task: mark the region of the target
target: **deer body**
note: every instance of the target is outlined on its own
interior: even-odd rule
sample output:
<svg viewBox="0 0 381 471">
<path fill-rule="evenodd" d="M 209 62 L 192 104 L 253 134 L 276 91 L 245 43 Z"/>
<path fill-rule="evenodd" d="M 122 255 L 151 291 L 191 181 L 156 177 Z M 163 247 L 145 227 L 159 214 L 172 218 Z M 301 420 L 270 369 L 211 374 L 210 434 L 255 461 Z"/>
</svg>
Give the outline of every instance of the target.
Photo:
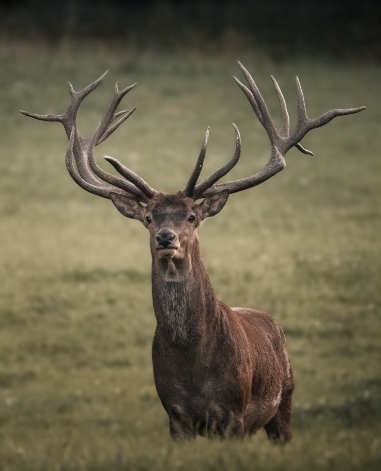
<svg viewBox="0 0 381 471">
<path fill-rule="evenodd" d="M 270 316 L 262 312 L 244 308 L 232 309 L 216 299 L 207 273 L 201 258 L 197 234 L 191 237 L 186 232 L 188 214 L 198 213 L 194 201 L 181 195 L 161 195 L 150 202 L 147 208 L 150 213 L 159 212 L 162 220 L 153 228 L 152 235 L 166 231 L 176 236 L 173 240 L 182 250 L 180 254 L 170 253 L 168 248 L 164 249 L 166 253 L 162 255 L 155 238 L 151 237 L 153 305 L 157 321 L 152 353 L 155 382 L 158 394 L 169 416 L 171 435 L 175 438 L 191 438 L 198 434 L 206 436 L 239 437 L 253 433 L 266 424 L 275 416 L 282 400 L 282 417 L 274 434 L 286 440 L 290 438 L 290 403 L 293 386 L 291 370 L 286 350 L 283 331 Z"/>
<path fill-rule="evenodd" d="M 207 132 L 197 163 L 184 191 L 169 195 L 155 191 L 142 178 L 113 158 L 106 157 L 123 178 L 110 174 L 97 165 L 93 156 L 93 148 L 113 133 L 135 110 L 116 111 L 121 100 L 135 85 L 120 91 L 116 85 L 113 99 L 108 111 L 91 137 L 83 138 L 77 131 L 76 116 L 82 100 L 97 87 L 104 76 L 77 93 L 70 84 L 71 102 L 65 113 L 60 115 L 38 115 L 26 112 L 22 113 L 40 120 L 62 122 L 70 140 L 66 158 L 67 169 L 76 183 L 87 191 L 111 200 L 122 215 L 139 221 L 149 230 L 152 259 L 152 284 L 153 304 L 157 322 L 152 351 L 155 382 L 158 394 L 169 417 L 172 438 L 186 439 L 200 435 L 210 437 L 240 437 L 253 434 L 263 426 L 271 439 L 287 441 L 291 439 L 291 398 L 293 390 L 292 372 L 286 349 L 284 333 L 279 325 L 266 313 L 248 308 L 230 308 L 216 299 L 200 254 L 197 229 L 205 218 L 214 216 L 221 211 L 231 194 L 254 187 L 275 175 L 285 167 L 285 153 L 294 146 L 304 153 L 313 154 L 301 146 L 300 141 L 311 130 L 324 125 L 335 117 L 359 112 L 366 107 L 332 110 L 315 119 L 307 117 L 302 89 L 297 79 L 298 105 L 298 120 L 295 132 L 290 136 L 288 115 L 285 101 L 277 82 L 273 80 L 282 110 L 282 125 L 277 130 L 273 124 L 266 105 L 253 79 L 244 67 L 239 64 L 248 82 L 248 88 L 236 79 L 269 137 L 271 144 L 271 156 L 267 165 L 254 175 L 226 183 L 216 183 L 236 165 L 240 157 L 241 145 L 240 135 L 236 126 L 236 148 L 232 159 L 203 182 L 197 184 L 205 156 L 209 132 Z"/>
</svg>

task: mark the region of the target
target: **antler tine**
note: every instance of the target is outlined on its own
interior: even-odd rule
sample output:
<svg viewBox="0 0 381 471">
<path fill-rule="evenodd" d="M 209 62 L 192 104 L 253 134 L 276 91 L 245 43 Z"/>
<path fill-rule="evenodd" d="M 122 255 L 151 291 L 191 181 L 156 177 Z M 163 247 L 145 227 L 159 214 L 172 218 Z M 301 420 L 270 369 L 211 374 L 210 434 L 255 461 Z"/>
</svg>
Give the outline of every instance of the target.
<svg viewBox="0 0 381 471">
<path fill-rule="evenodd" d="M 202 169 L 206 154 L 210 128 L 208 126 L 206 133 L 204 142 L 202 147 L 195 167 L 188 182 L 184 191 L 183 192 L 186 196 L 193 197 L 195 189 L 196 184 Z"/>
<path fill-rule="evenodd" d="M 298 147 L 302 152 L 309 153 L 313 155 L 311 151 L 307 151 L 302 146 L 296 144 L 311 130 L 320 127 L 326 124 L 336 117 L 357 113 L 367 108 L 365 106 L 347 109 L 334 109 L 327 112 L 315 119 L 308 119 L 303 91 L 298 77 L 296 77 L 298 100 L 298 121 L 295 133 L 285 143 L 285 153 L 293 146 Z"/>
<path fill-rule="evenodd" d="M 206 189 L 199 185 L 196 189 L 198 199 L 199 198 L 205 197 L 227 189 L 232 193 L 238 192 L 255 186 L 270 178 L 284 168 L 286 164 L 284 157 L 289 149 L 294 146 L 303 153 L 313 155 L 312 152 L 304 148 L 299 141 L 311 130 L 325 125 L 335 117 L 357 113 L 365 109 L 365 106 L 347 109 L 335 109 L 328 112 L 315 119 L 308 119 L 303 92 L 299 81 L 297 78 L 298 106 L 298 121 L 296 129 L 292 136 L 289 136 L 289 119 L 285 100 L 278 84 L 274 78 L 272 77 L 276 92 L 281 105 L 282 113 L 282 124 L 279 129 L 275 129 L 263 98 L 249 72 L 239 62 L 239 65 L 245 76 L 248 82 L 249 88 L 242 84 L 239 80 L 235 79 L 237 83 L 246 95 L 253 109 L 259 120 L 264 127 L 270 139 L 272 149 L 270 159 L 268 163 L 262 170 L 251 176 L 227 183 L 219 184 L 214 184 Z"/>
<path fill-rule="evenodd" d="M 249 89 L 241 82 L 234 76 L 232 77 L 245 94 L 249 101 L 258 119 L 262 125 L 263 126 L 265 125 L 264 124 L 261 112 L 255 99 L 253 95 Z"/>
<path fill-rule="evenodd" d="M 289 135 L 290 122 L 286 102 L 283 95 L 281 90 L 275 78 L 271 75 L 271 77 L 281 106 L 282 116 L 282 123 L 281 127 L 277 130 L 278 134 L 279 134 L 284 137 L 288 137 Z"/>
<path fill-rule="evenodd" d="M 141 177 L 131 170 L 112 157 L 108 156 L 103 157 L 123 176 L 132 183 L 146 196 L 146 200 L 151 198 L 157 194 L 157 191 L 150 187 Z"/>
<path fill-rule="evenodd" d="M 263 123 L 262 123 L 266 130 L 269 136 L 270 140 L 274 139 L 277 134 L 275 127 L 271 119 L 271 117 L 266 104 L 261 94 L 252 77 L 243 65 L 239 61 L 238 64 L 242 71 L 248 83 L 251 92 L 257 104 L 259 109 L 262 116 Z"/>
<path fill-rule="evenodd" d="M 200 198 L 203 193 L 215 183 L 228 173 L 238 162 L 241 154 L 241 139 L 239 131 L 236 125 L 232 123 L 236 133 L 236 145 L 234 154 L 231 160 L 224 166 L 218 170 L 200 184 L 196 185 L 194 192 L 194 199 Z"/>
<path fill-rule="evenodd" d="M 298 125 L 299 125 L 308 121 L 305 102 L 303 91 L 298 77 L 296 77 L 297 92 L 298 98 Z"/>
<path fill-rule="evenodd" d="M 126 110 L 122 110 L 118 112 L 117 111 L 114 115 L 114 119 L 116 119 L 122 115 L 128 112 L 129 111 L 127 108 Z M 135 107 L 134 110 L 136 109 Z"/>
<path fill-rule="evenodd" d="M 307 155 L 309 155 L 314 156 L 313 152 L 305 148 L 299 143 L 295 144 L 295 147 L 301 152 Z"/>
<path fill-rule="evenodd" d="M 131 116 L 136 109 L 137 108 L 134 108 L 130 110 L 125 110 L 114 115 L 114 121 L 117 117 L 122 116 L 119 120 L 113 122 L 107 129 L 104 133 L 98 140 L 96 144 L 96 146 L 97 146 L 109 137 L 119 126 Z"/>
<path fill-rule="evenodd" d="M 25 111 L 23 110 L 19 110 L 19 112 L 28 117 L 31 117 L 35 119 L 40 120 L 54 122 L 63 122 L 66 116 L 65 114 L 59 115 L 54 115 L 50 114 L 46 115 L 42 115 Z"/>
</svg>

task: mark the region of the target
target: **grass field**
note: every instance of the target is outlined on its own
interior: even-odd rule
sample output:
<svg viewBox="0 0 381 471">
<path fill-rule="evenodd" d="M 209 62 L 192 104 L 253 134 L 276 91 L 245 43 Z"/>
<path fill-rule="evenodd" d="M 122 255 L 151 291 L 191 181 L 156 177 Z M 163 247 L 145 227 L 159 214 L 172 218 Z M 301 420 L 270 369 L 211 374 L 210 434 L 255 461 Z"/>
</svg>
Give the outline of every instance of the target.
<svg viewBox="0 0 381 471">
<path fill-rule="evenodd" d="M 0 471 L 223 470 L 379 470 L 381 466 L 381 271 L 380 267 L 381 199 L 380 190 L 381 68 L 301 59 L 277 64 L 261 54 L 238 57 L 253 74 L 275 117 L 281 116 L 269 75 L 273 74 L 281 85 L 295 125 L 296 97 L 294 75 L 299 74 L 311 118 L 334 107 L 368 106 L 361 114 L 340 118 L 308 135 L 303 144 L 315 152 L 315 158 L 290 150 L 287 169 L 260 187 L 232 196 L 221 215 L 206 222 L 199 230 L 203 255 L 218 297 L 231 305 L 257 306 L 273 314 L 285 329 L 296 381 L 293 414 L 293 443 L 284 447 L 271 446 L 263 431 L 245 441 L 213 442 L 200 438 L 185 444 L 173 443 L 169 437 L 168 420 L 154 389 L 151 361 L 151 342 L 155 328 L 150 289 L 150 260 L 147 232 L 140 223 L 123 218 L 108 201 L 85 192 L 70 179 L 63 161 L 67 143 L 62 125 L 33 121 L 17 113 L 18 108 L 40 113 L 62 113 L 68 102 L 67 79 L 79 90 L 110 68 L 104 83 L 83 103 L 79 124 L 83 134 L 92 130 L 109 104 L 115 80 L 123 87 L 138 81 L 138 87 L 127 96 L 126 107 L 138 106 L 138 110 L 118 132 L 96 150 L 98 163 L 105 153 L 121 160 L 163 193 L 183 189 L 197 157 L 207 125 L 212 127 L 204 176 L 228 160 L 234 149 L 233 121 L 240 127 L 243 143 L 243 156 L 230 177 L 246 176 L 263 167 L 269 156 L 269 141 L 241 91 L 230 77 L 240 73 L 233 59 L 190 55 L 166 55 L 94 49 L 56 52 L 25 46 L 1 49 L 0 102 L 0 254 Z"/>
</svg>

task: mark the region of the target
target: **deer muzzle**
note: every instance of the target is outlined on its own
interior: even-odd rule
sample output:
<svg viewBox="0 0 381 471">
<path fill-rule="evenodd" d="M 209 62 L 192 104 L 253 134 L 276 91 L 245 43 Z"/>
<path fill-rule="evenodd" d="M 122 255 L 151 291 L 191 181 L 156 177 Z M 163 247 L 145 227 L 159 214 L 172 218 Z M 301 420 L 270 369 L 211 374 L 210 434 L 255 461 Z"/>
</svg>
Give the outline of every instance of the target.
<svg viewBox="0 0 381 471">
<path fill-rule="evenodd" d="M 154 236 L 155 242 L 155 249 L 163 255 L 167 253 L 170 255 L 177 251 L 180 247 L 179 242 L 177 235 L 173 232 L 169 230 L 161 230 Z"/>
</svg>

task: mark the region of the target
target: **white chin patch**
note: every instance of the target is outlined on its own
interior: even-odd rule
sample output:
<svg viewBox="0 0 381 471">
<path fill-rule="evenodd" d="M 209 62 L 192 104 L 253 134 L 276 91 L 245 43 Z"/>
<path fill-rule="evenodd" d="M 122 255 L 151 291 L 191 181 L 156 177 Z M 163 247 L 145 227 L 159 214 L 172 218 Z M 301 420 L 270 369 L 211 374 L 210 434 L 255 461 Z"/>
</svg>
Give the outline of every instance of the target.
<svg viewBox="0 0 381 471">
<path fill-rule="evenodd" d="M 177 252 L 178 249 L 176 248 L 168 248 L 166 249 L 162 249 L 158 251 L 159 258 L 171 258 L 175 256 Z"/>
</svg>

